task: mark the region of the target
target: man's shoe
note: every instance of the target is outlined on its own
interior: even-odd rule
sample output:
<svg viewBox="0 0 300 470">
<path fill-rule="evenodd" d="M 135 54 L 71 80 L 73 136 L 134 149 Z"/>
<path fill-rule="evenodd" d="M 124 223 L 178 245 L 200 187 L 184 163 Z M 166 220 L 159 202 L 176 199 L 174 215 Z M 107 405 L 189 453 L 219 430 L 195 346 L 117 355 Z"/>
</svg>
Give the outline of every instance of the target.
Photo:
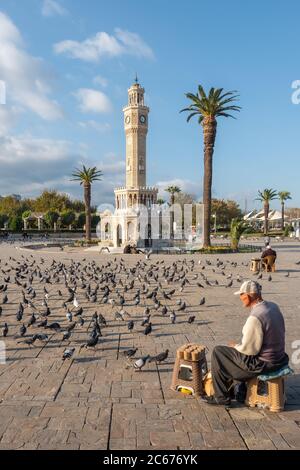
<svg viewBox="0 0 300 470">
<path fill-rule="evenodd" d="M 231 403 L 231 401 L 228 397 L 228 399 L 218 400 L 213 396 L 208 396 L 210 397 L 204 397 L 203 399 L 206 403 L 210 405 L 221 406 L 230 407 Z"/>
</svg>

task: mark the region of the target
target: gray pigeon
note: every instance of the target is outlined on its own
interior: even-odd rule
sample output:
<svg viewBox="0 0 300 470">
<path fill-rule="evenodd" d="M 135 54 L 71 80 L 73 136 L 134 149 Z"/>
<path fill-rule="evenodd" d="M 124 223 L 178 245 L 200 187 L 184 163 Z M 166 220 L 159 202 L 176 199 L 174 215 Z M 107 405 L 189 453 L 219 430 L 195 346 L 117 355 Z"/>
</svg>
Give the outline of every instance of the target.
<svg viewBox="0 0 300 470">
<path fill-rule="evenodd" d="M 150 357 L 150 355 L 149 355 L 142 357 L 135 361 L 133 365 L 135 370 L 137 371 L 141 371 L 142 367 L 143 368 Z"/>
</svg>

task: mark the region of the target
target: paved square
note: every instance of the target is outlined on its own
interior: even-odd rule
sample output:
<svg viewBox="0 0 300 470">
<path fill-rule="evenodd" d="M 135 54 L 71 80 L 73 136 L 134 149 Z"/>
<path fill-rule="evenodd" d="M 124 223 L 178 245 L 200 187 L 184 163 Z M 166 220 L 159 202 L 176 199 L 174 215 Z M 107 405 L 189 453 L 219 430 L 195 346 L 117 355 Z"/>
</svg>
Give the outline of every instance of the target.
<svg viewBox="0 0 300 470">
<path fill-rule="evenodd" d="M 239 299 L 231 294 L 241 285 L 236 278 L 250 278 L 249 265 L 252 254 L 222 255 L 151 256 L 146 262 L 144 256 L 124 255 L 109 255 L 94 253 L 45 253 L 17 250 L 14 246 L 0 244 L 0 285 L 8 285 L 7 291 L 0 294 L 2 313 L 0 317 L 1 332 L 5 321 L 9 328 L 8 336 L 0 339 L 5 341 L 7 358 L 6 365 L 0 365 L 0 449 L 263 449 L 300 449 L 300 392 L 299 365 L 290 363 L 296 374 L 286 379 L 288 403 L 284 412 L 277 414 L 236 404 L 229 410 L 209 406 L 197 399 L 171 391 L 170 387 L 176 349 L 184 343 L 194 342 L 206 345 L 208 361 L 213 347 L 218 344 L 227 344 L 229 340 L 238 340 L 248 312 L 242 309 Z M 300 260 L 300 242 L 287 242 L 275 246 L 279 258 L 270 282 L 266 273 L 262 280 L 264 299 L 278 302 L 284 314 L 286 323 L 286 349 L 291 358 L 293 341 L 300 340 L 300 267 L 294 263 Z M 33 304 L 41 312 L 46 287 L 51 314 L 47 323 L 59 322 L 62 327 L 60 331 L 38 328 L 35 324 L 28 329 L 24 338 L 18 337 L 19 329 L 23 322 L 27 325 L 34 309 L 26 308 L 21 323 L 15 318 L 24 290 L 26 299 L 29 279 L 34 270 L 32 285 L 36 293 Z M 78 286 L 76 297 L 83 310 L 84 326 L 77 324 L 70 339 L 62 342 L 62 332 L 70 325 L 62 303 L 69 295 L 64 282 L 71 283 L 73 276 Z M 137 357 L 156 354 L 168 348 L 170 352 L 167 361 L 157 366 L 153 361 L 137 372 L 123 358 L 123 351 L 134 346 L 138 348 Z M 92 316 L 95 312 L 103 314 L 108 323 L 96 348 L 85 348 L 91 326 Z M 116 290 L 123 292 L 126 285 L 124 310 L 129 313 L 135 325 L 132 332 L 127 329 L 128 316 L 125 321 L 114 319 L 121 306 L 110 304 L 111 299 L 117 300 Z M 152 333 L 145 337 L 141 323 L 145 306 L 151 307 Z M 149 292 L 161 283 L 157 298 L 162 305 L 155 311 L 153 299 L 147 299 L 142 292 L 146 288 Z M 89 274 L 92 291 L 99 284 L 96 303 L 87 300 L 85 278 Z M 37 340 L 32 347 L 23 342 L 36 332 L 48 334 L 48 340 L 44 342 Z M 168 314 L 173 310 L 178 311 L 178 299 L 187 303 L 186 311 L 177 313 L 176 323 L 172 324 Z M 69 360 L 62 361 L 63 351 L 69 347 L 75 347 L 74 356 Z M 66 268 L 53 277 L 53 260 L 63 263 Z M 107 285 L 111 288 L 107 303 L 103 304 L 101 287 Z M 15 270 L 27 264 L 18 278 L 24 286 L 15 284 Z M 164 299 L 162 292 L 177 289 L 171 300 Z M 141 290 L 140 305 L 133 305 L 137 289 Z M 174 271 L 174 262 L 177 268 L 172 280 L 166 283 L 166 274 Z M 224 262 L 224 276 L 216 265 L 218 258 Z M 225 287 L 231 272 L 233 281 L 232 287 Z M 167 316 L 163 316 L 160 309 L 165 304 L 168 308 Z M 190 315 L 195 315 L 195 321 L 192 325 L 186 321 Z M 205 305 L 199 306 L 199 299 L 205 295 Z M 111 281 L 111 273 L 115 274 L 115 286 Z M 190 281 L 181 288 L 182 279 Z M 8 296 L 8 302 L 3 304 L 4 294 Z M 204 282 L 202 275 L 206 277 L 211 286 Z M 44 283 L 49 274 L 50 283 Z M 196 283 L 204 283 L 204 289 Z"/>
</svg>

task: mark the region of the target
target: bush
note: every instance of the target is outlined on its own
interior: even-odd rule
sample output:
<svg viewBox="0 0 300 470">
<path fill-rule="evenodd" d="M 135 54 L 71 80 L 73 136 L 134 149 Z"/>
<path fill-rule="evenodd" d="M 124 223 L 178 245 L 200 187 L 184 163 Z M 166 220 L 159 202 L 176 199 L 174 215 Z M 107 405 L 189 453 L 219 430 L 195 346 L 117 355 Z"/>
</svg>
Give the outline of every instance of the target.
<svg viewBox="0 0 300 470">
<path fill-rule="evenodd" d="M 12 216 L 9 221 L 9 228 L 10 230 L 15 232 L 22 231 L 23 227 L 23 223 L 22 218 L 21 216 Z"/>
</svg>

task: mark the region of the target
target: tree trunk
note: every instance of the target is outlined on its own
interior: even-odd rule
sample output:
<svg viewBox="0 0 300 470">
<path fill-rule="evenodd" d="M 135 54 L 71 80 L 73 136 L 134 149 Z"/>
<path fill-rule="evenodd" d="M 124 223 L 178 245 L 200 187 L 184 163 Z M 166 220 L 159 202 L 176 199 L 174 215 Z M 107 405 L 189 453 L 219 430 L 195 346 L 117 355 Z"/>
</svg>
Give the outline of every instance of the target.
<svg viewBox="0 0 300 470">
<path fill-rule="evenodd" d="M 284 213 L 285 211 L 284 202 L 280 203 L 282 204 L 282 221 L 281 226 L 282 224 L 282 230 L 284 230 Z"/>
<path fill-rule="evenodd" d="M 204 248 L 211 246 L 210 240 L 211 220 L 211 199 L 212 177 L 212 173 L 213 169 L 212 167 L 214 147 L 217 125 L 217 120 L 213 117 L 206 117 L 203 122 L 204 144 L 204 168 L 203 191 L 204 217 L 204 225 L 203 229 L 204 239 Z"/>
<path fill-rule="evenodd" d="M 86 220 L 86 225 L 85 229 L 86 235 L 86 240 L 89 241 L 91 240 L 91 184 L 89 183 L 84 183 L 84 200 L 85 204 Z"/>
<path fill-rule="evenodd" d="M 170 229 L 170 236 L 171 240 L 174 240 L 174 209 L 175 195 L 173 194 L 171 194 L 170 203 L 171 201 L 171 207 L 170 222 L 171 226 Z"/>
<path fill-rule="evenodd" d="M 270 203 L 266 202 L 264 204 L 264 235 L 268 235 L 268 222 L 269 208 L 269 204 Z"/>
</svg>

